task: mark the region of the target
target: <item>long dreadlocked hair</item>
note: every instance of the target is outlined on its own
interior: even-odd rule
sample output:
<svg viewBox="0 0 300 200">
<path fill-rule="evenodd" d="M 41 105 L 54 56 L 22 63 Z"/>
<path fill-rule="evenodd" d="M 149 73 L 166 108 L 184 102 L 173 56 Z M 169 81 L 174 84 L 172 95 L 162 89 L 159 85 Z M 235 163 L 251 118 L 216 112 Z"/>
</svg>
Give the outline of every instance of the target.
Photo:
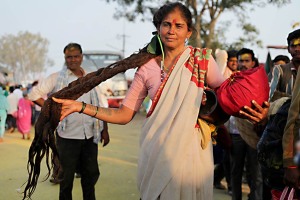
<svg viewBox="0 0 300 200">
<path fill-rule="evenodd" d="M 49 178 L 51 170 L 55 164 L 54 160 L 59 157 L 55 142 L 55 130 L 60 120 L 61 105 L 53 101 L 52 97 L 75 100 L 101 83 L 117 74 L 133 68 L 139 67 L 145 64 L 151 59 L 156 57 L 158 55 L 147 53 L 146 47 L 137 52 L 120 61 L 114 63 L 106 67 L 90 73 L 72 82 L 66 87 L 48 97 L 43 106 L 41 112 L 35 125 L 35 135 L 29 150 L 28 156 L 27 169 L 29 175 L 28 180 L 23 184 L 26 184 L 23 194 L 23 200 L 27 198 L 30 199 L 36 188 L 40 174 L 41 162 L 44 157 L 46 157 L 46 164 L 48 171 L 44 180 L 44 181 Z M 51 165 L 50 162 L 50 154 L 51 156 Z"/>
</svg>

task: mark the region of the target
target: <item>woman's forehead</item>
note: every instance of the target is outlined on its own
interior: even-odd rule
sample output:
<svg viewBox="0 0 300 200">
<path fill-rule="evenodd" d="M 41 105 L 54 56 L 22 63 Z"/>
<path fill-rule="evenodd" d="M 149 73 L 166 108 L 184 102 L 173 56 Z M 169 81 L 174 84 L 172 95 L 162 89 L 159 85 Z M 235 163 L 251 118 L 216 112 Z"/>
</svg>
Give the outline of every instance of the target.
<svg viewBox="0 0 300 200">
<path fill-rule="evenodd" d="M 186 23 L 186 21 L 184 17 L 183 17 L 181 12 L 177 9 L 167 14 L 163 20 L 164 21 L 165 21 L 175 24 L 181 24 Z"/>
</svg>

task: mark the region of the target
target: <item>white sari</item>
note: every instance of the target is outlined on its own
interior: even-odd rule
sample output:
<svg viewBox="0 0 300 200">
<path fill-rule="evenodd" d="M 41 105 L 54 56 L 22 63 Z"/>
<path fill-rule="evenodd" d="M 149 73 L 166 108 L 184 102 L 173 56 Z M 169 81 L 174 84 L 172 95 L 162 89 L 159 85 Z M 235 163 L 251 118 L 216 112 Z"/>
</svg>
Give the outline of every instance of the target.
<svg viewBox="0 0 300 200">
<path fill-rule="evenodd" d="M 164 87 L 157 103 L 151 115 L 147 118 L 143 127 L 140 142 L 140 153 L 138 165 L 138 178 L 137 182 L 141 195 L 142 200 L 154 200 L 158 199 L 165 200 L 209 200 L 213 199 L 213 172 L 214 168 L 212 150 L 212 145 L 210 144 L 203 150 L 200 145 L 202 137 L 201 128 L 195 128 L 203 93 L 204 80 L 210 53 L 203 50 L 191 48 L 187 48 L 181 55 L 171 73 Z M 204 62 L 205 66 L 195 65 L 198 59 Z M 189 68 L 185 64 L 190 63 Z M 198 73 L 195 73 L 195 67 Z"/>
</svg>

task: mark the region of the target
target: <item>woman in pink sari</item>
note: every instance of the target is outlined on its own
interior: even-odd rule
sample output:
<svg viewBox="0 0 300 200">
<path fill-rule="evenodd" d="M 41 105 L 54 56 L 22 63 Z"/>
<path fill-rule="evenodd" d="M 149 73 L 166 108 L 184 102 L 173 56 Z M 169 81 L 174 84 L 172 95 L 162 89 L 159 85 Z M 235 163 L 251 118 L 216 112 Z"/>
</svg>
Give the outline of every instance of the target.
<svg viewBox="0 0 300 200">
<path fill-rule="evenodd" d="M 22 135 L 22 139 L 25 139 L 25 135 L 27 135 L 27 139 L 29 140 L 30 138 L 31 120 L 32 113 L 32 109 L 33 103 L 29 100 L 27 95 L 27 91 L 23 91 L 23 98 L 20 99 L 18 103 L 17 119 L 16 121 L 18 130 Z"/>
<path fill-rule="evenodd" d="M 210 128 L 204 120 L 197 120 L 201 103 L 207 98 L 202 98 L 205 84 L 212 88 L 218 87 L 224 80 L 215 61 L 211 55 L 211 50 L 187 46 L 185 41 L 189 39 L 194 29 L 192 25 L 192 16 L 187 7 L 180 2 L 164 4 L 154 15 L 153 22 L 157 30 L 156 34 L 148 45 L 137 54 L 130 55 L 136 56 L 136 60 L 146 60 L 146 64 L 139 66 L 132 84 L 120 108 L 116 109 L 108 108 L 101 108 L 71 100 L 53 98 L 57 103 L 62 103 L 61 120 L 71 113 L 78 112 L 86 114 L 111 123 L 124 124 L 130 122 L 148 94 L 153 103 L 142 128 L 140 142 L 140 154 L 138 162 L 138 171 L 137 182 L 142 200 L 213 200 L 213 171 L 214 167 L 213 160 Z M 250 116 L 249 120 L 258 120 L 256 116 Z M 135 65 L 133 62 L 123 64 Z M 149 54 L 155 55 L 150 58 Z"/>
</svg>

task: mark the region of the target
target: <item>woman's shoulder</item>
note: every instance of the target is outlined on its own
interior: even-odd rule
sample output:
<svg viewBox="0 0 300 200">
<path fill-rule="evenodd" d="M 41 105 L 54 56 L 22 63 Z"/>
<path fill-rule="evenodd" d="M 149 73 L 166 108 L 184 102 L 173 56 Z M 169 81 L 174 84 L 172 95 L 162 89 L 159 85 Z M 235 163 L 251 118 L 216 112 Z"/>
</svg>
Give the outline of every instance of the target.
<svg viewBox="0 0 300 200">
<path fill-rule="evenodd" d="M 154 58 L 152 59 L 151 59 L 146 63 L 140 67 L 139 66 L 138 72 L 141 73 L 148 73 L 148 72 L 160 70 L 159 63 L 158 65 L 158 60 Z"/>
</svg>

